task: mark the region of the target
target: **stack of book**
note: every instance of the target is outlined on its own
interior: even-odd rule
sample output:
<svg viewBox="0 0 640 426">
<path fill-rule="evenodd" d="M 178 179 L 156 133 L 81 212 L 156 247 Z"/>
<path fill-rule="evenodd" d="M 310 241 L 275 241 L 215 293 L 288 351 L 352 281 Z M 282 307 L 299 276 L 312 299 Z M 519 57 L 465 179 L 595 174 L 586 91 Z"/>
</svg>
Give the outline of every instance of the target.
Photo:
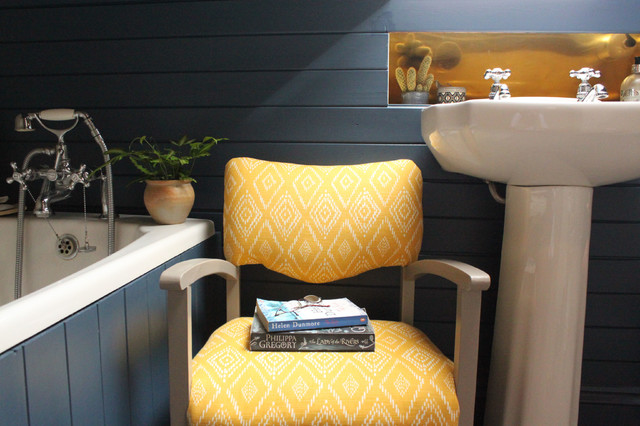
<svg viewBox="0 0 640 426">
<path fill-rule="evenodd" d="M 250 350 L 255 351 L 375 351 L 375 335 L 365 310 L 355 305 L 347 298 L 323 300 L 314 296 L 302 300 L 276 301 L 257 299 L 256 310 L 251 328 L 250 343 Z"/>
</svg>

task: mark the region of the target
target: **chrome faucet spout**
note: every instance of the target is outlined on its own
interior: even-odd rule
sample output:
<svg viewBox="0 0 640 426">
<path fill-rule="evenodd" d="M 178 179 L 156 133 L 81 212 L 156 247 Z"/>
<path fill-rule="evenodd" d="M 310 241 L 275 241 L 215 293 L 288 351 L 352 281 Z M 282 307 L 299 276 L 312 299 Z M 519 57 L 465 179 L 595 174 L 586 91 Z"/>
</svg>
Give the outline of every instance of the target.
<svg viewBox="0 0 640 426">
<path fill-rule="evenodd" d="M 596 84 L 585 94 L 583 98 L 578 100 L 580 102 L 596 102 L 602 99 L 606 99 L 609 95 L 605 87 L 601 84 Z"/>
<path fill-rule="evenodd" d="M 38 217 L 44 218 L 45 217 L 49 217 L 51 213 L 50 205 L 56 202 L 64 200 L 70 197 L 72 191 L 69 189 L 60 187 L 59 185 L 54 185 L 53 189 L 49 187 L 46 192 L 41 194 L 36 200 L 34 210 L 34 214 Z M 49 184 L 46 181 L 45 184 Z"/>
</svg>

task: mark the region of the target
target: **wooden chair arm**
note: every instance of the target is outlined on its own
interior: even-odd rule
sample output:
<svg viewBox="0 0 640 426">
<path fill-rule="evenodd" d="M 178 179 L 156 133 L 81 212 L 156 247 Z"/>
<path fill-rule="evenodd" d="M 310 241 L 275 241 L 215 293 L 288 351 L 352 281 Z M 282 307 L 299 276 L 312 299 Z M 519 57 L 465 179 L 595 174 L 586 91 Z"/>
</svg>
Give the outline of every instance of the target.
<svg viewBox="0 0 640 426">
<path fill-rule="evenodd" d="M 227 301 L 232 300 L 227 309 L 227 317 L 236 318 L 239 314 L 239 268 L 227 261 L 220 259 L 204 259 L 200 258 L 184 261 L 172 266 L 163 272 L 160 277 L 160 288 L 167 290 L 167 313 L 169 357 L 170 413 L 172 426 L 186 425 L 191 383 L 192 341 L 191 296 L 191 285 L 198 280 L 208 275 L 218 275 L 226 279 L 227 287 Z"/>
<path fill-rule="evenodd" d="M 470 291 L 479 290 L 483 291 L 488 289 L 490 285 L 490 276 L 485 272 L 475 267 L 465 263 L 453 260 L 431 259 L 426 259 L 417 261 L 405 267 L 405 278 L 415 279 L 423 275 L 430 274 L 436 275 L 446 279 L 452 282 L 466 291 Z"/>
<path fill-rule="evenodd" d="M 490 276 L 483 271 L 470 265 L 458 261 L 425 259 L 413 263 L 404 268 L 401 313 L 403 321 L 413 323 L 415 284 L 415 279 L 426 274 L 432 274 L 446 279 L 457 285 L 456 325 L 454 357 L 454 375 L 460 408 L 459 425 L 473 425 L 475 402 L 481 305 L 481 292 L 487 290 L 490 285 Z"/>
</svg>

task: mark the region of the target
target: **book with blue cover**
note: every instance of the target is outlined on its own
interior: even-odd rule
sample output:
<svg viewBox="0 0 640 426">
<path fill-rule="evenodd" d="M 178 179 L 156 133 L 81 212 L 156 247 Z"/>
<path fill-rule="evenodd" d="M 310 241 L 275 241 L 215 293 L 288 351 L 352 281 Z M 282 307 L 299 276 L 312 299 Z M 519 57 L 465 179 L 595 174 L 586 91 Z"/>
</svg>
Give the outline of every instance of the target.
<svg viewBox="0 0 640 426">
<path fill-rule="evenodd" d="M 365 325 L 369 322 L 366 312 L 346 298 L 324 300 L 315 296 L 311 298 L 307 297 L 301 300 L 277 301 L 257 299 L 256 312 L 266 330 L 270 332 L 311 329 L 332 328 L 361 325 Z"/>
<path fill-rule="evenodd" d="M 250 351 L 326 351 L 371 352 L 375 351 L 375 333 L 371 323 L 364 325 L 319 329 L 285 331 L 272 333 L 267 332 L 256 314 L 253 319 L 250 334 Z"/>
</svg>

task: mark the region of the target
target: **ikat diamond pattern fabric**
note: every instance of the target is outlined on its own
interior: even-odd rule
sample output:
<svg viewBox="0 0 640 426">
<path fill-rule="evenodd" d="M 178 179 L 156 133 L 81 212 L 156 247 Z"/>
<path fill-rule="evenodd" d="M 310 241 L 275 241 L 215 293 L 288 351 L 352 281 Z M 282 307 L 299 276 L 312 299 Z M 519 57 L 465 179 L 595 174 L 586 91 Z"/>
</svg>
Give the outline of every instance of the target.
<svg viewBox="0 0 640 426">
<path fill-rule="evenodd" d="M 410 159 L 346 166 L 315 166 L 270 162 L 248 158 L 235 158 L 228 163 L 225 170 L 224 235 L 224 253 L 227 260 L 236 265 L 259 264 L 294 278 L 313 283 L 328 282 L 357 275 L 365 271 L 385 266 L 403 266 L 417 260 L 421 245 L 423 229 L 422 216 L 422 177 L 419 169 Z"/>
<path fill-rule="evenodd" d="M 372 321 L 376 336 L 376 352 L 249 352 L 249 332 L 252 319 L 243 317 L 231 321 L 216 331 L 193 361 L 191 399 L 188 415 L 193 425 L 450 425 L 457 424 L 459 409 L 454 387 L 453 363 L 442 354 L 420 330 L 400 322 Z"/>
</svg>

